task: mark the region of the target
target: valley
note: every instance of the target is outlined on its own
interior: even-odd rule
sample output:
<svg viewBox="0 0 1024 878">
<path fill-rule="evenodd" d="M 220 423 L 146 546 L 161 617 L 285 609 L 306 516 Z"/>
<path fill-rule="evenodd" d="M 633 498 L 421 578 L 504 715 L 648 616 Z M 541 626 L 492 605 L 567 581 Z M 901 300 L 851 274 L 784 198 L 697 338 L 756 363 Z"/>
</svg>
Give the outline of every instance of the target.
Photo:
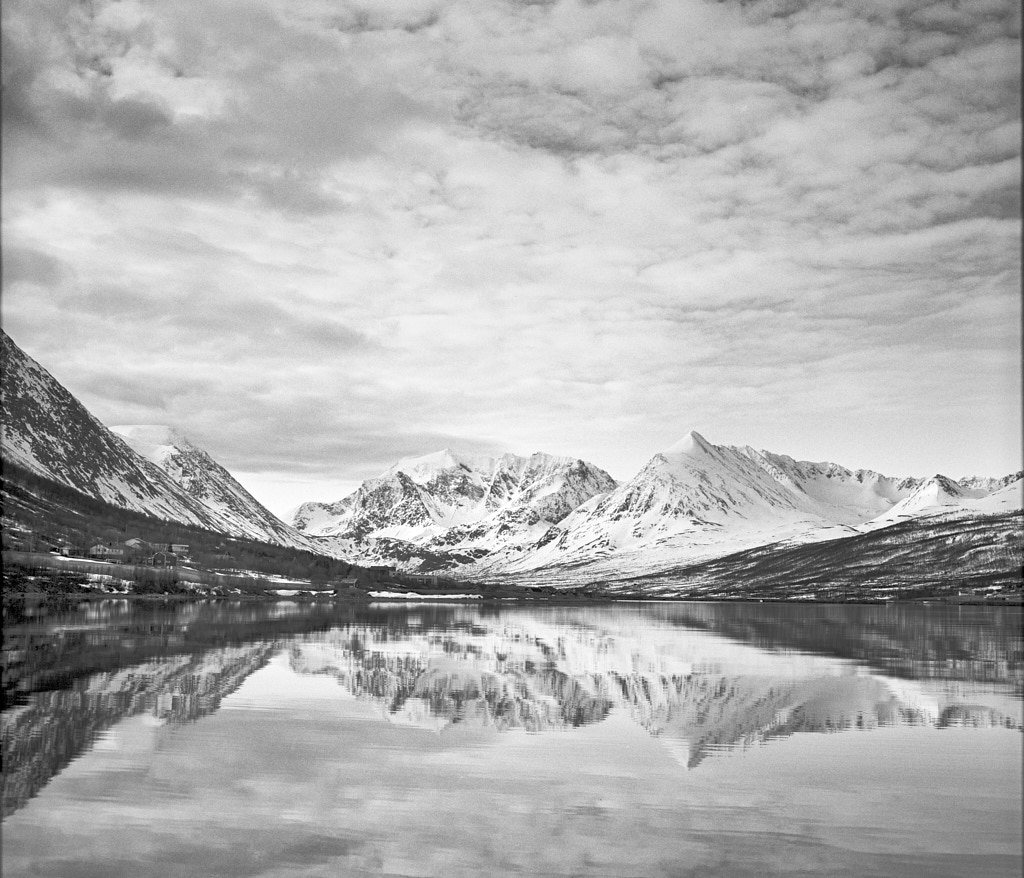
<svg viewBox="0 0 1024 878">
<path fill-rule="evenodd" d="M 269 511 L 210 455 L 172 427 L 157 425 L 104 426 L 73 396 L 3 333 L 3 546 L 8 553 L 40 551 L 88 557 L 90 562 L 135 561 L 109 574 L 79 566 L 84 591 L 96 576 L 104 589 L 173 590 L 216 595 L 238 594 L 371 597 L 377 595 L 569 596 L 651 598 L 868 601 L 922 598 L 1004 600 L 1021 595 L 1023 473 L 996 476 L 890 476 L 828 462 L 810 462 L 747 446 L 714 445 L 694 430 L 651 458 L 632 479 L 620 482 L 589 460 L 546 454 L 469 455 L 450 449 L 401 460 L 339 501 L 301 503 L 286 523 Z M 169 563 L 175 572 L 156 574 L 145 566 Z M 55 560 L 49 568 L 70 571 L 68 560 Z M 50 591 L 70 581 L 51 575 Z"/>
</svg>

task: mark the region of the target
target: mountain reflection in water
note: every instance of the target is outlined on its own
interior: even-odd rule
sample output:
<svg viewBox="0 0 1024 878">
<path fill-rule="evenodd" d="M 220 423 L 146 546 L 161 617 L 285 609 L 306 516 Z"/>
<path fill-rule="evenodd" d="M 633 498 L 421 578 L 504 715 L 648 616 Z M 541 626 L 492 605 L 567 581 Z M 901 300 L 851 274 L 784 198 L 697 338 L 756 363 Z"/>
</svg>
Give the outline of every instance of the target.
<svg viewBox="0 0 1024 878">
<path fill-rule="evenodd" d="M 376 701 L 387 720 L 441 729 L 453 724 L 538 731 L 603 721 L 613 707 L 620 707 L 652 735 L 676 738 L 688 746 L 687 765 L 693 768 L 714 750 L 766 741 L 800 732 L 830 732 L 905 724 L 945 727 L 956 725 L 1021 727 L 1021 704 L 1014 694 L 1019 687 L 1019 652 L 1011 635 L 1002 648 L 996 638 L 986 638 L 985 677 L 992 677 L 990 662 L 1005 669 L 1004 685 L 970 681 L 937 681 L 932 668 L 918 681 L 871 672 L 853 661 L 801 652 L 754 647 L 748 643 L 654 619 L 646 612 L 607 614 L 599 610 L 559 615 L 518 613 L 491 619 L 456 614 L 448 628 L 397 632 L 352 625 L 310 637 L 302 636 L 289 648 L 290 666 L 295 673 L 329 675 L 351 694 Z M 949 644 L 961 657 L 963 647 Z"/>
<path fill-rule="evenodd" d="M 735 604 L 625 604 L 578 607 L 441 605 L 360 607 L 322 604 L 188 604 L 144 605 L 113 601 L 57 612 L 27 606 L 5 633 L 2 733 L 4 815 L 14 813 L 108 729 L 126 717 L 145 714 L 167 724 L 194 722 L 219 709 L 223 700 L 280 654 L 293 674 L 333 679 L 342 693 L 373 705 L 382 721 L 436 731 L 472 727 L 484 732 L 568 730 L 604 721 L 616 710 L 669 745 L 673 756 L 693 769 L 709 756 L 801 733 L 905 725 L 1021 728 L 1024 661 L 1018 610 L 936 606 L 790 606 Z"/>
</svg>

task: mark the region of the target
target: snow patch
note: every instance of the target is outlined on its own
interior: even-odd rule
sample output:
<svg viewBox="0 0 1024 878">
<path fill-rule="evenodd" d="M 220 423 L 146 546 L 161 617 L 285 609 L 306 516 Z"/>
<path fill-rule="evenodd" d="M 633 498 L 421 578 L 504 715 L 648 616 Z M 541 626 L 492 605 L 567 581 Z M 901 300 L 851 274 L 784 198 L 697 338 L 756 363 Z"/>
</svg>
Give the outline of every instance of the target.
<svg viewBox="0 0 1024 878">
<path fill-rule="evenodd" d="M 482 599 L 482 595 L 478 594 L 426 594 L 411 592 L 377 591 L 372 591 L 368 594 L 374 598 L 386 599 L 442 601 L 453 600 L 478 600 Z"/>
</svg>

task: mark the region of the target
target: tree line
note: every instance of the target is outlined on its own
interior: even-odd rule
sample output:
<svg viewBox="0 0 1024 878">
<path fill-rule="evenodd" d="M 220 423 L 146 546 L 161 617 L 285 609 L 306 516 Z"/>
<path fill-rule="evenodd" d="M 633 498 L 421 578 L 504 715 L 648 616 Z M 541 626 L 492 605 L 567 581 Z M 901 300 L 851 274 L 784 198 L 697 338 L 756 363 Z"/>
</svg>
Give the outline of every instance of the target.
<svg viewBox="0 0 1024 878">
<path fill-rule="evenodd" d="M 0 496 L 3 506 L 5 548 L 10 548 L 9 541 L 15 528 L 34 536 L 40 543 L 56 545 L 65 542 L 84 549 L 97 543 L 118 544 L 135 537 L 159 549 L 175 544 L 188 544 L 190 558 L 195 566 L 208 569 L 252 571 L 267 575 L 309 580 L 315 583 L 325 583 L 360 574 L 361 569 L 345 561 L 308 551 L 225 534 L 124 509 L 34 473 L 6 459 L 0 471 Z"/>
</svg>

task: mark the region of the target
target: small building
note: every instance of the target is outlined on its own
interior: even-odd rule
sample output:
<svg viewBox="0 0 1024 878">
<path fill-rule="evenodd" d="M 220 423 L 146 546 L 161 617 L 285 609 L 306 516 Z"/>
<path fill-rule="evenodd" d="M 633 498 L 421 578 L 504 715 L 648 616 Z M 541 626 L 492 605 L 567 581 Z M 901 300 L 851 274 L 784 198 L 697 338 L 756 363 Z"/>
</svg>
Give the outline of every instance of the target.
<svg viewBox="0 0 1024 878">
<path fill-rule="evenodd" d="M 168 548 L 169 552 L 182 556 L 187 556 L 189 552 L 189 544 L 175 544 L 171 543 Z"/>
<path fill-rule="evenodd" d="M 340 596 L 358 587 L 359 581 L 356 577 L 347 577 L 336 581 L 334 584 L 333 593 L 334 596 Z"/>
<path fill-rule="evenodd" d="M 125 546 L 135 551 L 141 551 L 149 548 L 150 547 L 148 543 L 142 539 L 134 537 L 124 541 Z"/>
<path fill-rule="evenodd" d="M 176 553 L 165 551 L 157 551 L 148 561 L 151 565 L 157 567 L 165 567 L 176 566 L 178 559 Z"/>
<path fill-rule="evenodd" d="M 117 560 L 123 558 L 125 553 L 124 549 L 103 544 L 96 544 L 88 549 L 89 556 L 95 558 L 103 558 L 113 560 Z"/>
<path fill-rule="evenodd" d="M 436 587 L 440 584 L 441 577 L 435 574 L 411 574 L 403 574 L 403 580 L 408 581 L 416 585 L 428 585 Z"/>
</svg>

